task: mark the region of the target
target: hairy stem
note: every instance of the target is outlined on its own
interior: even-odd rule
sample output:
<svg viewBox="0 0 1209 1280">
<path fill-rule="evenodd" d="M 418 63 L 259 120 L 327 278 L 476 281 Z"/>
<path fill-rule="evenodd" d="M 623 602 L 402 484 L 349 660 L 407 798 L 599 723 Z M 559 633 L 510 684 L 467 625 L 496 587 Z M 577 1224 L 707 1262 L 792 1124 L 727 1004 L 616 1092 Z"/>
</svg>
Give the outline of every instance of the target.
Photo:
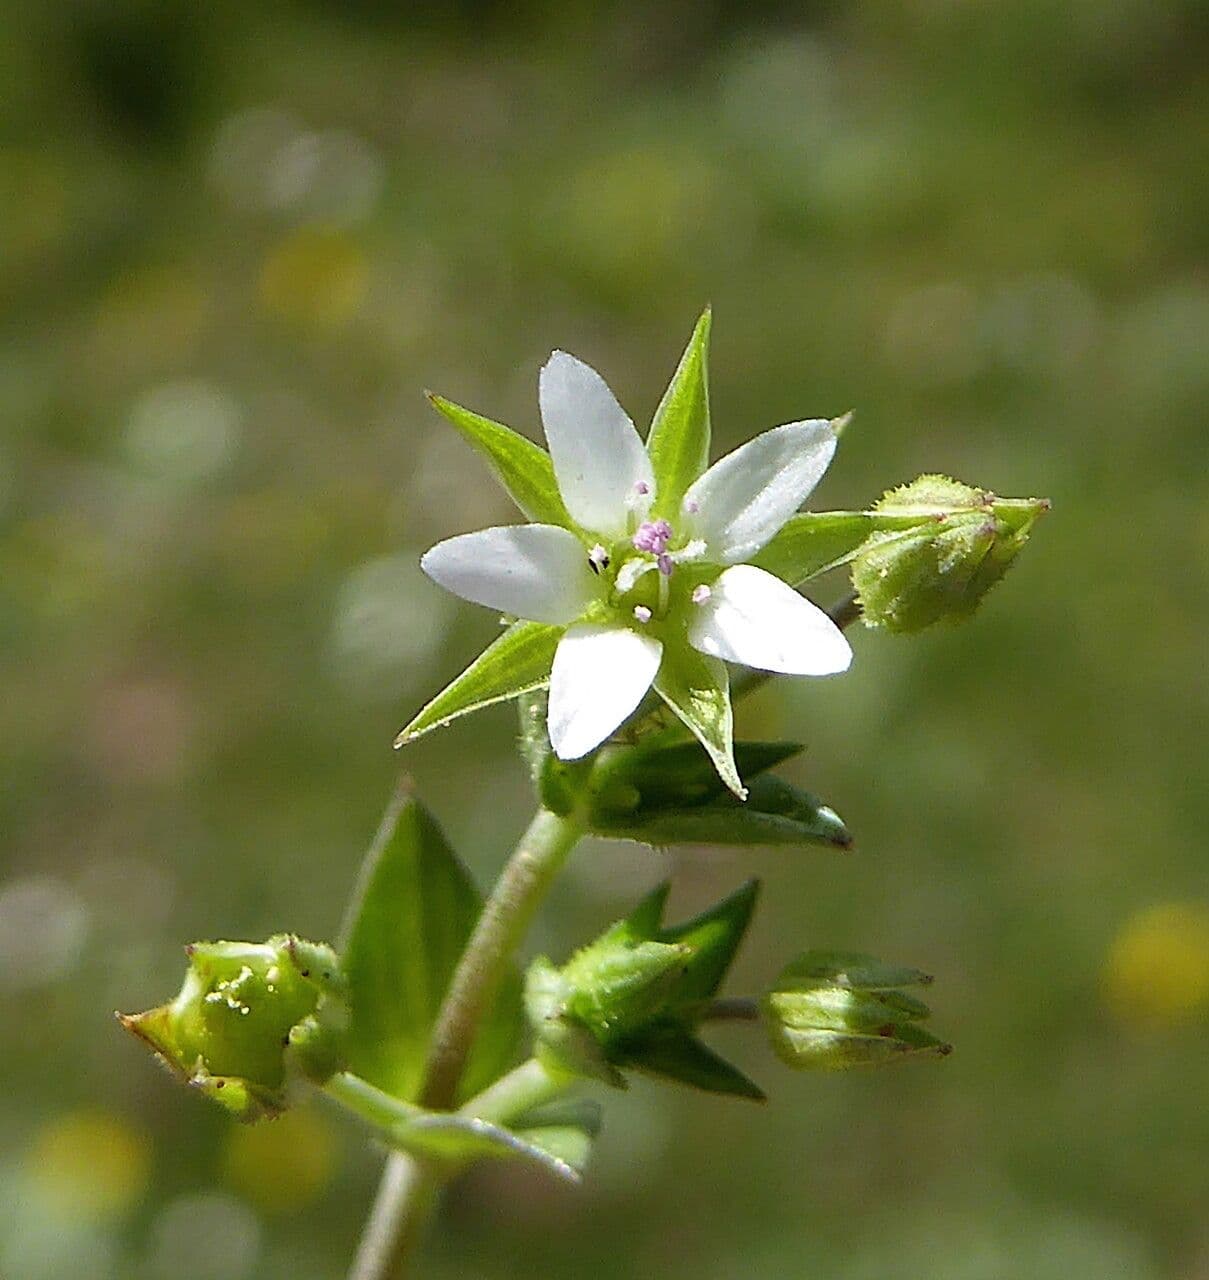
<svg viewBox="0 0 1209 1280">
<path fill-rule="evenodd" d="M 497 994 L 511 962 L 553 880 L 585 829 L 576 817 L 562 817 L 542 808 L 536 813 L 491 892 L 453 976 L 435 1025 L 421 1103 L 431 1109 L 450 1109 L 482 1016 Z M 348 1280 L 397 1280 L 413 1252 L 435 1205 L 440 1179 L 403 1153 L 391 1153 Z"/>
<path fill-rule="evenodd" d="M 543 808 L 537 812 L 496 883 L 454 973 L 435 1026 L 421 1104 L 431 1108 L 450 1108 L 483 1012 L 497 994 L 511 962 L 553 880 L 585 829 L 579 820 L 557 815 Z"/>
</svg>

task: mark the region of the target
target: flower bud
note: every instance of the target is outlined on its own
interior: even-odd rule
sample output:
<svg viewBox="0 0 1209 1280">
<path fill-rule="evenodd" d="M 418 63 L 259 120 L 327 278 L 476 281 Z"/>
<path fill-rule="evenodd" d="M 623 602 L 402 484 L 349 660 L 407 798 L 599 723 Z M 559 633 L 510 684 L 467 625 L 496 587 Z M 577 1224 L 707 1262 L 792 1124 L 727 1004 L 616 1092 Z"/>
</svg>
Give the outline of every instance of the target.
<svg viewBox="0 0 1209 1280">
<path fill-rule="evenodd" d="M 902 633 L 917 631 L 939 622 L 958 622 L 971 616 L 987 592 L 1001 579 L 1028 538 L 1034 523 L 1051 505 L 1044 499 L 1003 499 L 941 476 L 927 475 L 886 494 L 873 508 L 880 515 L 919 516 L 923 522 L 905 530 L 877 533 L 866 542 L 853 561 L 852 576 L 867 624 Z"/>
<path fill-rule="evenodd" d="M 670 928 L 659 924 L 668 886 L 659 888 L 634 911 L 558 968 L 539 957 L 527 973 L 525 1003 L 537 1039 L 536 1053 L 553 1069 L 625 1085 L 619 1068 L 637 1068 L 719 1092 L 762 1097 L 758 1089 L 694 1038 L 693 1032 L 727 972 L 754 906 L 755 882 L 686 924 Z"/>
<path fill-rule="evenodd" d="M 902 985 L 924 985 L 932 980 L 918 971 L 884 965 L 870 957 L 852 953 L 808 952 L 787 967 L 761 1006 L 774 1050 L 791 1068 L 821 1070 L 845 1070 L 856 1066 L 879 1065 L 922 1054 L 947 1055 L 952 1049 L 918 1025 L 930 1015 L 926 1004 L 894 987 Z"/>
<path fill-rule="evenodd" d="M 321 1081 L 338 1067 L 338 1025 L 343 1019 L 343 980 L 334 951 L 325 945 L 309 943 L 288 935 L 278 935 L 263 943 L 231 942 L 197 943 L 185 949 L 190 962 L 181 991 L 173 1001 L 139 1014 L 118 1016 L 125 1027 L 150 1046 L 172 1071 L 245 1121 L 280 1112 L 287 1106 L 286 1088 L 291 1072 Z"/>
</svg>

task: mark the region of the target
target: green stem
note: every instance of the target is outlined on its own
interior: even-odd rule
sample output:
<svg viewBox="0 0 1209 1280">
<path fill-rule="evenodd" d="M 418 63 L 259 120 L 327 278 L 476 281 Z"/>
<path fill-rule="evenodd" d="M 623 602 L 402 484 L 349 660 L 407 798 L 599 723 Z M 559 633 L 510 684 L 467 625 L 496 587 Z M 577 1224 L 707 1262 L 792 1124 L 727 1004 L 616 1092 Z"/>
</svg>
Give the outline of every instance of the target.
<svg viewBox="0 0 1209 1280">
<path fill-rule="evenodd" d="M 421 1103 L 430 1108 L 450 1108 L 483 1012 L 496 996 L 511 962 L 552 882 L 586 829 L 580 818 L 559 816 L 541 807 L 535 815 L 497 881 L 454 973 L 433 1033 Z"/>
<path fill-rule="evenodd" d="M 530 923 L 553 880 L 586 828 L 578 817 L 562 817 L 542 808 L 537 812 L 493 888 L 453 976 L 435 1025 L 421 1104 L 432 1109 L 450 1109 L 482 1015 L 496 995 Z M 348 1280 L 386 1280 L 401 1277 L 435 1205 L 441 1179 L 405 1154 L 394 1152 L 389 1157 Z"/>
</svg>

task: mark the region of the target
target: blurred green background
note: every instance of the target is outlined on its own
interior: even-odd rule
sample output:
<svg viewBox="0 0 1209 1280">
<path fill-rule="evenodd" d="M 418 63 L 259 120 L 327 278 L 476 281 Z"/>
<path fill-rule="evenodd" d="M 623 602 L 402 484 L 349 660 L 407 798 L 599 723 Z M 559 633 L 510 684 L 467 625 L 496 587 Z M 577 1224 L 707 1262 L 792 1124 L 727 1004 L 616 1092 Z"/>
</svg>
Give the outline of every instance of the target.
<svg viewBox="0 0 1209 1280">
<path fill-rule="evenodd" d="M 647 420 L 702 304 L 713 302 L 716 448 L 793 417 L 858 412 L 815 507 L 855 506 L 926 469 L 1056 503 L 1014 571 L 969 627 L 906 639 L 857 634 L 853 672 L 832 682 L 784 682 L 741 711 L 741 729 L 808 741 L 796 778 L 832 801 L 857 833 L 856 853 L 654 851 L 600 843 L 580 850 L 535 939 L 558 957 L 670 873 L 684 912 L 759 874 L 764 907 L 731 989 L 755 988 L 804 945 L 861 948 L 938 974 L 929 1003 L 957 1051 L 945 1064 L 838 1078 L 792 1076 L 740 1027 L 716 1040 L 771 1091 L 764 1109 L 644 1084 L 612 1099 L 590 1182 L 579 1194 L 503 1166 L 460 1181 L 427 1252 L 430 1277 L 1206 1280 L 1209 1275 L 1209 761 L 1209 484 L 1204 413 L 1209 385 L 1209 9 L 1193 0 L 618 3 L 359 0 L 196 5 L 120 0 L 0 8 L 0 1273 L 4 1280 L 317 1280 L 342 1274 L 374 1184 L 380 1158 L 326 1111 L 243 1130 L 174 1086 L 111 1019 L 176 990 L 186 940 L 291 930 L 327 938 L 400 765 L 411 771 L 481 881 L 491 877 L 530 805 L 508 709 L 494 709 L 395 756 L 392 733 L 493 634 L 494 619 L 427 584 L 415 561 L 439 537 L 513 517 L 478 461 L 422 401 L 427 386 L 534 433 L 537 366 L 558 345 L 599 367 L 636 419 Z"/>
</svg>

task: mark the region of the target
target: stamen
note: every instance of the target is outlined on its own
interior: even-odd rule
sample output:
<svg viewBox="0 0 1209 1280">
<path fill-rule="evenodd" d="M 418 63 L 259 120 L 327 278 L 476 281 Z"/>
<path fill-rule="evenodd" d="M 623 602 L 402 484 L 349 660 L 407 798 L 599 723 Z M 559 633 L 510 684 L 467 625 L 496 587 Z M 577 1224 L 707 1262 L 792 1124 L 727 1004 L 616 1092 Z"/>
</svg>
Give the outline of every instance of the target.
<svg viewBox="0 0 1209 1280">
<path fill-rule="evenodd" d="M 709 599 L 712 593 L 710 587 L 703 583 L 697 585 L 693 590 L 691 594 L 691 599 L 692 603 L 699 605 Z"/>
<path fill-rule="evenodd" d="M 650 608 L 643 605 L 636 605 L 633 610 L 633 615 L 637 621 L 644 624 L 649 622 L 653 616 Z"/>
<path fill-rule="evenodd" d="M 674 569 L 675 562 L 672 556 L 666 552 L 658 555 L 657 560 L 658 567 L 660 572 L 663 577 L 670 577 Z"/>
<path fill-rule="evenodd" d="M 658 556 L 663 555 L 673 535 L 672 527 L 665 519 L 642 522 L 633 536 L 632 543 L 635 549 L 652 553 Z"/>
<path fill-rule="evenodd" d="M 588 557 L 589 566 L 594 573 L 598 574 L 608 567 L 610 560 L 607 550 L 602 544 L 598 543 L 591 548 Z"/>
<path fill-rule="evenodd" d="M 645 496 L 650 493 L 650 486 L 644 481 L 638 481 L 635 485 L 635 491 L 638 495 Z"/>
</svg>

